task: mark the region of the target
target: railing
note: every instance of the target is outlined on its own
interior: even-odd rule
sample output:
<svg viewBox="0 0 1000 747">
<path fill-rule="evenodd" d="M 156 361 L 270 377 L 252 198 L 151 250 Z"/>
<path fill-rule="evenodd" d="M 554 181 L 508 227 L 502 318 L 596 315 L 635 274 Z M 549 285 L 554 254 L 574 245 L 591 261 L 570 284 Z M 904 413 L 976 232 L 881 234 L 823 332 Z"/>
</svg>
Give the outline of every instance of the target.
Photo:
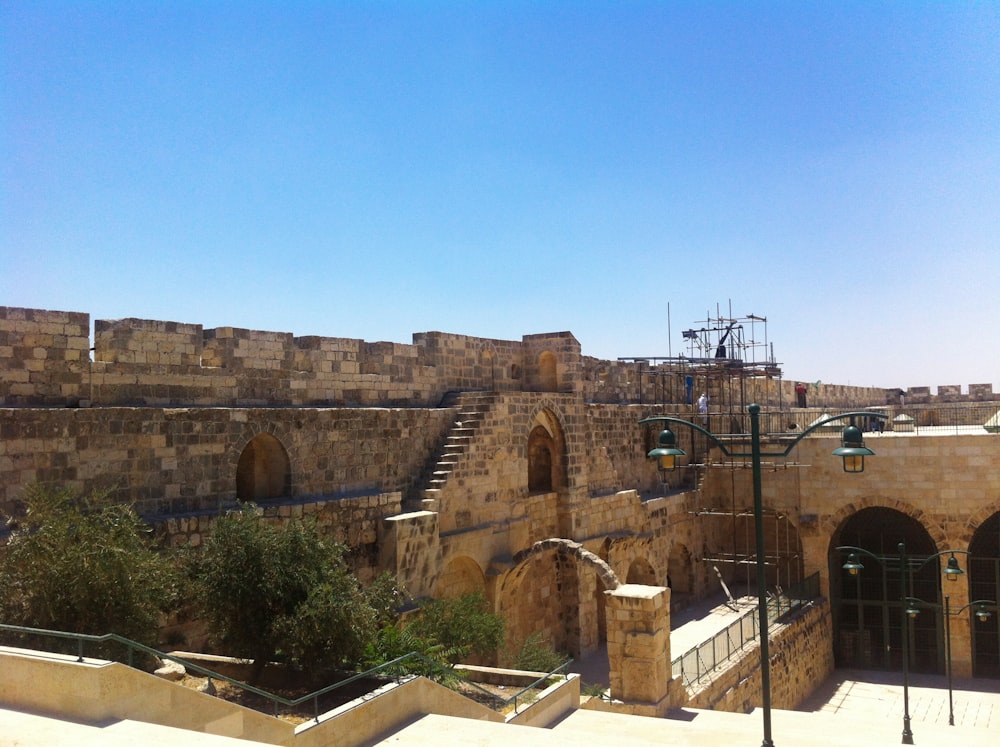
<svg viewBox="0 0 1000 747">
<path fill-rule="evenodd" d="M 84 645 L 89 643 L 103 647 L 105 652 L 110 651 L 108 644 L 116 644 L 125 647 L 125 663 L 134 668 L 137 654 L 175 662 L 207 678 L 224 682 L 265 699 L 272 704 L 272 715 L 278 716 L 280 708 L 294 709 L 311 700 L 313 704 L 313 717 L 318 723 L 320 714 L 319 701 L 321 697 L 363 679 L 383 677 L 388 681 L 399 681 L 408 676 L 427 676 L 454 690 L 460 685 L 477 691 L 486 699 L 504 708 L 512 704 L 516 712 L 519 700 L 550 678 L 559 675 L 572 663 L 570 659 L 512 695 L 505 698 L 461 677 L 455 670 L 415 651 L 295 699 L 289 699 L 213 671 L 209 669 L 115 634 L 93 635 L 0 624 L 0 631 L 25 636 L 60 639 L 75 642 L 77 661 L 84 662 Z"/>
<path fill-rule="evenodd" d="M 1000 401 L 959 404 L 919 404 L 870 406 L 856 409 L 884 415 L 887 419 L 883 422 L 873 419 L 866 423 L 864 417 L 857 418 L 856 425 L 866 431 L 881 431 L 887 433 L 917 433 L 933 428 L 933 433 L 986 433 L 986 424 L 994 422 L 1000 410 Z M 843 408 L 832 407 L 828 409 L 813 406 L 807 409 L 796 408 L 781 410 L 766 408 L 760 415 L 761 429 L 766 438 L 778 438 L 796 435 L 825 414 L 836 416 Z M 749 415 L 743 410 L 723 411 L 712 409 L 707 416 L 687 414 L 682 416 L 706 427 L 717 436 L 748 436 L 750 432 Z M 839 435 L 843 428 L 850 423 L 846 420 L 833 422 L 820 429 L 820 433 Z"/>
<path fill-rule="evenodd" d="M 748 645 L 756 641 L 759 633 L 758 612 L 755 607 L 712 638 L 686 652 L 672 661 L 672 677 L 681 678 L 686 687 L 698 683 L 710 673 L 731 659 Z M 779 617 L 801 608 L 819 596 L 819 573 L 815 573 L 790 589 L 771 596 L 768 602 L 768 624 L 769 628 Z"/>
</svg>

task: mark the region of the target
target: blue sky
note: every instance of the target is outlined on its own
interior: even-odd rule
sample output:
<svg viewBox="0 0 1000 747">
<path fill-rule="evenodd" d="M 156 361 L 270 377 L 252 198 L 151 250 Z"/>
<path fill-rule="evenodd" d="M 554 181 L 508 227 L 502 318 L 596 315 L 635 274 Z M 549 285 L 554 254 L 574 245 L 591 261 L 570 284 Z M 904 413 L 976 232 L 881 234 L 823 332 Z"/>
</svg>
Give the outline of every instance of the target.
<svg viewBox="0 0 1000 747">
<path fill-rule="evenodd" d="M 762 315 L 787 379 L 893 387 L 1000 382 L 1000 4 L 988 2 L 210 2 L 80 2 L 5 2 L 0 9 L 0 304 L 88 312 L 95 319 L 131 317 L 399 342 L 428 330 L 516 340 L 525 334 L 571 330 L 587 355 L 610 358 L 684 353 L 681 331 L 712 315 Z"/>
</svg>

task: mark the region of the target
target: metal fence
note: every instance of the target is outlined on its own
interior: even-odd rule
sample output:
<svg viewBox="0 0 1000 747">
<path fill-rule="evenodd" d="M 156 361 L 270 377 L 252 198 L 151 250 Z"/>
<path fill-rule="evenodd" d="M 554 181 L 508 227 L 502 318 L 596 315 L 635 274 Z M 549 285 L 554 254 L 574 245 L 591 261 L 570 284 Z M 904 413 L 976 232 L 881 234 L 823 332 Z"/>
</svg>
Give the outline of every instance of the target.
<svg viewBox="0 0 1000 747">
<path fill-rule="evenodd" d="M 319 721 L 321 697 L 363 679 L 394 681 L 416 675 L 430 678 L 449 688 L 466 694 L 470 691 L 477 692 L 479 699 L 500 710 L 512 705 L 516 712 L 520 706 L 532 703 L 539 688 L 547 686 L 549 679 L 563 676 L 573 660 L 568 659 L 558 667 L 508 696 L 502 696 L 463 677 L 454 669 L 415 651 L 297 698 L 286 698 L 224 675 L 201 666 L 115 634 L 93 635 L 0 624 L 0 644 L 42 650 L 56 649 L 76 656 L 79 663 L 84 661 L 85 647 L 90 646 L 100 658 L 109 658 L 137 668 L 140 660 L 151 661 L 153 657 L 178 663 L 201 676 L 227 683 L 270 702 L 272 714 L 277 717 L 281 711 L 294 709 L 304 703 L 311 702 L 314 720 Z M 55 639 L 69 645 L 45 646 L 42 641 Z M 117 647 L 120 656 L 109 656 Z"/>
<path fill-rule="evenodd" d="M 758 610 L 756 606 L 709 640 L 693 648 L 672 661 L 672 678 L 681 678 L 686 687 L 699 682 L 714 670 L 724 664 L 759 637 Z M 779 618 L 804 606 L 819 596 L 819 573 L 815 573 L 790 589 L 770 596 L 768 602 L 768 628 Z"/>
</svg>

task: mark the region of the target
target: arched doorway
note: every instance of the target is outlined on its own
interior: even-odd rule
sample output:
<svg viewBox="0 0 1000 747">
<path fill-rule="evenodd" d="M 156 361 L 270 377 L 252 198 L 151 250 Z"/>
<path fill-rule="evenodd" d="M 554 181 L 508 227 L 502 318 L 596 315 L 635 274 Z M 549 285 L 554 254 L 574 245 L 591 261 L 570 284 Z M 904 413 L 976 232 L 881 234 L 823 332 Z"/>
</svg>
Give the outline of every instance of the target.
<svg viewBox="0 0 1000 747">
<path fill-rule="evenodd" d="M 530 493 L 551 492 L 553 488 L 553 457 L 554 445 L 552 437 L 544 427 L 540 425 L 532 429 L 528 441 L 528 488 Z"/>
<path fill-rule="evenodd" d="M 237 466 L 236 482 L 237 486 L 237 498 L 242 501 L 257 501 L 289 495 L 291 486 L 289 459 L 284 448 L 278 439 L 267 433 L 261 433 L 252 439 L 241 452 Z"/>
<path fill-rule="evenodd" d="M 527 441 L 528 489 L 530 493 L 552 492 L 566 487 L 565 442 L 562 429 L 556 416 L 550 410 L 544 409 L 536 415 Z"/>
<path fill-rule="evenodd" d="M 834 643 L 837 666 L 870 669 L 897 670 L 903 668 L 903 624 L 907 625 L 909 670 L 916 672 L 939 673 L 944 671 L 943 625 L 941 613 L 941 571 L 939 558 L 926 559 L 938 552 L 929 534 L 919 522 L 897 510 L 883 507 L 869 507 L 861 510 L 847 519 L 834 535 L 830 545 L 829 566 L 831 594 L 833 599 Z M 837 545 L 859 547 L 877 556 L 882 562 L 860 552 L 857 556 L 864 567 L 854 576 L 843 568 L 849 552 L 836 550 Z M 905 597 L 911 597 L 926 603 L 923 613 L 914 618 L 905 615 Z M 905 567 L 898 550 L 899 543 L 905 543 L 907 559 Z"/>
<path fill-rule="evenodd" d="M 977 528 L 969 546 L 969 602 L 983 600 L 1000 601 L 1000 512 L 992 515 Z M 991 616 L 985 621 L 978 620 L 971 609 L 967 611 L 970 616 L 973 675 L 979 677 L 1000 678 L 1000 608 L 995 604 L 990 606 Z"/>
</svg>

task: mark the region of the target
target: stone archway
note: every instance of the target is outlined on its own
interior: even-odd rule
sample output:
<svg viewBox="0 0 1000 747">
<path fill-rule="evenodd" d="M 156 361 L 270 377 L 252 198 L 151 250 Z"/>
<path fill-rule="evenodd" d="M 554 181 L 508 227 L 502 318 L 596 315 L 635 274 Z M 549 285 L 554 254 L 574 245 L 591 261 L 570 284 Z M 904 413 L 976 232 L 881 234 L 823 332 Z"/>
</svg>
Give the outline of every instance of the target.
<svg viewBox="0 0 1000 747">
<path fill-rule="evenodd" d="M 914 619 L 905 614 L 905 596 L 917 599 L 939 609 L 942 603 L 940 558 L 926 560 L 938 552 L 938 547 L 928 530 L 917 519 L 894 508 L 871 505 L 846 518 L 831 538 L 829 549 L 829 568 L 834 630 L 834 644 L 837 666 L 890 670 L 901 669 L 903 662 L 904 634 L 908 643 L 908 664 L 911 671 L 937 673 L 943 671 L 944 656 L 941 620 L 938 614 L 923 614 Z M 856 553 L 864 569 L 851 576 L 843 567 L 850 551 L 836 551 L 837 546 L 856 547 L 868 552 Z M 908 560 L 904 567 L 896 546 L 903 542 Z"/>
<path fill-rule="evenodd" d="M 969 601 L 990 600 L 995 604 L 986 606 L 992 614 L 987 620 L 979 620 L 968 610 L 971 645 L 972 673 L 978 677 L 1000 678 L 1000 608 L 995 602 L 1000 602 L 1000 511 L 997 511 L 980 523 L 976 529 L 969 544 L 968 569 Z"/>
<path fill-rule="evenodd" d="M 452 558 L 443 569 L 435 585 L 433 598 L 455 598 L 470 593 L 481 592 L 485 595 L 486 580 L 485 576 L 478 563 L 471 558 L 464 556 Z"/>
<path fill-rule="evenodd" d="M 278 439 L 269 433 L 260 433 L 250 440 L 240 454 L 236 471 L 236 498 L 241 501 L 257 501 L 288 496 L 291 491 L 291 474 L 289 458 L 284 447 Z"/>
<path fill-rule="evenodd" d="M 566 452 L 565 439 L 561 425 L 558 419 L 550 409 L 544 408 L 535 415 L 527 440 L 528 488 L 530 493 L 552 492 L 564 489 L 566 485 Z"/>
<path fill-rule="evenodd" d="M 541 634 L 552 647 L 575 658 L 597 646 L 608 633 L 596 616 L 604 613 L 603 591 L 617 589 L 620 585 L 618 577 L 604 560 L 578 543 L 565 539 L 553 538 L 538 542 L 513 556 L 515 567 L 504 578 L 497 595 L 497 608 L 508 622 L 508 646 L 512 651 L 532 634 Z"/>
<path fill-rule="evenodd" d="M 659 585 L 656 577 L 656 573 L 651 563 L 647 560 L 643 558 L 637 558 L 630 565 L 626 577 L 626 583 L 631 584 L 638 584 L 654 586 Z"/>
</svg>

